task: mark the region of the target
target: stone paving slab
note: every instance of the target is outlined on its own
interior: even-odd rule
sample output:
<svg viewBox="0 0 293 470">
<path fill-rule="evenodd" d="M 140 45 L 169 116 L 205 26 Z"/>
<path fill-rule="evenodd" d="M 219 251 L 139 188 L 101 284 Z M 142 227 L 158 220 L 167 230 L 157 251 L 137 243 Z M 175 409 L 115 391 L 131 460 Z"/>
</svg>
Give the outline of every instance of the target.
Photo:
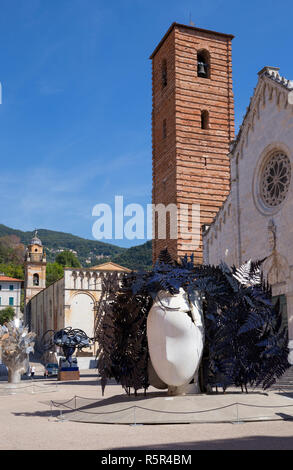
<svg viewBox="0 0 293 470">
<path fill-rule="evenodd" d="M 117 449 L 130 450 L 135 449 L 154 450 L 184 450 L 247 449 L 278 450 L 293 449 L 293 442 L 292 421 L 287 421 L 283 419 L 271 421 L 246 421 L 237 425 L 229 423 L 218 423 L 157 424 L 140 426 L 90 423 L 57 419 L 61 411 L 57 408 L 51 409 L 51 400 L 66 402 L 77 395 L 77 407 L 83 407 L 124 393 L 122 387 L 112 382 L 107 385 L 103 399 L 96 371 L 82 371 L 80 381 L 58 383 L 57 391 L 51 394 L 40 394 L 24 393 L 12 395 L 1 398 L 0 403 L 0 414 L 1 418 L 0 433 L 0 449 L 11 450 L 103 450 Z M 38 384 L 42 382 L 44 386 L 51 387 L 57 379 L 35 379 Z M 234 394 L 232 390 L 228 392 L 234 401 L 242 399 L 246 394 Z M 253 396 L 256 392 L 250 391 L 249 395 Z M 150 386 L 149 392 L 156 392 Z M 22 385 L 26 384 L 27 380 L 22 380 Z M 219 392 L 218 397 L 223 397 Z"/>
</svg>

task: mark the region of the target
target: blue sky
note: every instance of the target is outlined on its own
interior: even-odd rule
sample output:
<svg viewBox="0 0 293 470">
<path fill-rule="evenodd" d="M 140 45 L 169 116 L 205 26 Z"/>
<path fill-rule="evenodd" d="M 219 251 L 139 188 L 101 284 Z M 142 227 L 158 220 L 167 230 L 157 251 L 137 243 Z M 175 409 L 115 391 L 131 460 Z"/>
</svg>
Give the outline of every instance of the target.
<svg viewBox="0 0 293 470">
<path fill-rule="evenodd" d="M 113 204 L 115 195 L 123 195 L 125 203 L 138 203 L 144 205 L 151 203 L 151 62 L 148 58 L 173 21 L 189 24 L 190 17 L 198 27 L 234 34 L 233 47 L 233 70 L 236 129 L 241 121 L 257 81 L 257 72 L 265 65 L 279 66 L 281 75 L 293 80 L 292 38 L 293 3 L 285 0 L 280 4 L 274 1 L 241 1 L 136 0 L 0 0 L 0 81 L 2 85 L 2 103 L 0 107 L 0 159 L 1 163 L 0 184 L 1 212 L 0 223 L 23 230 L 31 230 L 36 227 L 69 232 L 87 238 L 92 238 L 92 226 L 95 220 L 91 215 L 94 205 L 100 203 Z M 112 240 L 121 246 L 140 244 L 144 240 Z"/>
</svg>

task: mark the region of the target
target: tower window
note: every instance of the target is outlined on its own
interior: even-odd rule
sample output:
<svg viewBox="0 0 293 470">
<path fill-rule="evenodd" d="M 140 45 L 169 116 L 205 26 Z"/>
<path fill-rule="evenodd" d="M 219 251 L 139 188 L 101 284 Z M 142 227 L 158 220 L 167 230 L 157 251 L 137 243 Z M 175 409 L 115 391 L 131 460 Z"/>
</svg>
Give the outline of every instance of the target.
<svg viewBox="0 0 293 470">
<path fill-rule="evenodd" d="M 162 135 L 164 140 L 167 136 L 167 128 L 166 119 L 164 119 L 163 122 Z"/>
<path fill-rule="evenodd" d="M 37 273 L 33 275 L 33 285 L 35 286 L 39 286 L 39 276 Z"/>
<path fill-rule="evenodd" d="M 165 58 L 162 62 L 162 88 L 166 87 L 167 85 L 167 62 Z"/>
<path fill-rule="evenodd" d="M 9 297 L 9 306 L 13 306 L 14 304 L 14 298 L 13 297 Z"/>
<path fill-rule="evenodd" d="M 207 78 L 211 77 L 210 76 L 210 59 L 209 52 L 205 50 L 202 50 L 197 52 L 197 73 L 198 77 Z"/>
<path fill-rule="evenodd" d="M 201 112 L 201 129 L 208 129 L 209 127 L 209 115 L 208 111 L 205 110 Z"/>
</svg>

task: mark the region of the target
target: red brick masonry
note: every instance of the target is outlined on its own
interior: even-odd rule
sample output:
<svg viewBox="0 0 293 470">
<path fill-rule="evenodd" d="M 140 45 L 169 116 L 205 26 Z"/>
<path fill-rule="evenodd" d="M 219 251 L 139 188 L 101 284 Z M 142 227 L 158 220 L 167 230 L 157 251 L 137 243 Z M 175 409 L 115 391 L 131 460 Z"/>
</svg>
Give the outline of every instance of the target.
<svg viewBox="0 0 293 470">
<path fill-rule="evenodd" d="M 201 212 L 200 225 L 211 223 L 229 193 L 230 185 L 229 143 L 234 137 L 234 103 L 232 87 L 232 68 L 231 43 L 233 36 L 174 23 L 170 28 L 151 56 L 152 62 L 153 107 L 152 116 L 153 160 L 153 204 L 191 204 L 200 204 Z M 159 240 L 156 232 L 153 243 L 153 261 L 165 245 L 176 259 L 187 252 L 182 246 L 182 236 L 176 240 Z M 209 78 L 197 77 L 197 54 L 201 49 L 208 52 L 210 60 Z M 201 129 L 201 111 L 209 111 L 208 129 Z M 202 238 L 200 232 L 199 247 L 196 251 L 196 261 L 202 262 Z M 163 87 L 162 70 L 164 60 L 167 67 L 167 85 Z M 186 231 L 191 228 L 189 220 Z M 191 246 L 188 255 L 194 251 Z M 166 133 L 164 137 L 164 126 Z"/>
</svg>

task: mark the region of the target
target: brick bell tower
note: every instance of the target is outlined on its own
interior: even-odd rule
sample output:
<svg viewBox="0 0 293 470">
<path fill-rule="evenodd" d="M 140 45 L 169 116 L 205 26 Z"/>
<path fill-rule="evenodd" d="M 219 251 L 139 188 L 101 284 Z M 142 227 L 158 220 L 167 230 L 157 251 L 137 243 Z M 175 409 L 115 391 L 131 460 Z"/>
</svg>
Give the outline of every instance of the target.
<svg viewBox="0 0 293 470">
<path fill-rule="evenodd" d="M 170 237 L 170 219 L 167 212 L 167 239 L 158 239 L 158 214 L 154 213 L 153 261 L 156 260 L 161 250 L 167 246 L 170 253 L 176 259 L 187 254 L 194 253 L 196 262 L 202 263 L 202 226 L 211 223 L 228 195 L 230 187 L 229 143 L 234 139 L 234 103 L 232 87 L 232 64 L 231 49 L 232 35 L 205 30 L 200 28 L 173 23 L 152 54 L 152 83 L 153 99 L 152 122 L 153 160 L 153 204 L 176 204 L 177 208 L 181 204 L 188 205 L 188 212 L 181 216 L 180 225 L 186 227 L 179 232 L 178 238 Z M 200 205 L 199 233 L 191 223 L 191 214 L 192 204 Z M 187 247 L 184 232 L 186 236 L 192 235 L 194 241 Z"/>
</svg>

